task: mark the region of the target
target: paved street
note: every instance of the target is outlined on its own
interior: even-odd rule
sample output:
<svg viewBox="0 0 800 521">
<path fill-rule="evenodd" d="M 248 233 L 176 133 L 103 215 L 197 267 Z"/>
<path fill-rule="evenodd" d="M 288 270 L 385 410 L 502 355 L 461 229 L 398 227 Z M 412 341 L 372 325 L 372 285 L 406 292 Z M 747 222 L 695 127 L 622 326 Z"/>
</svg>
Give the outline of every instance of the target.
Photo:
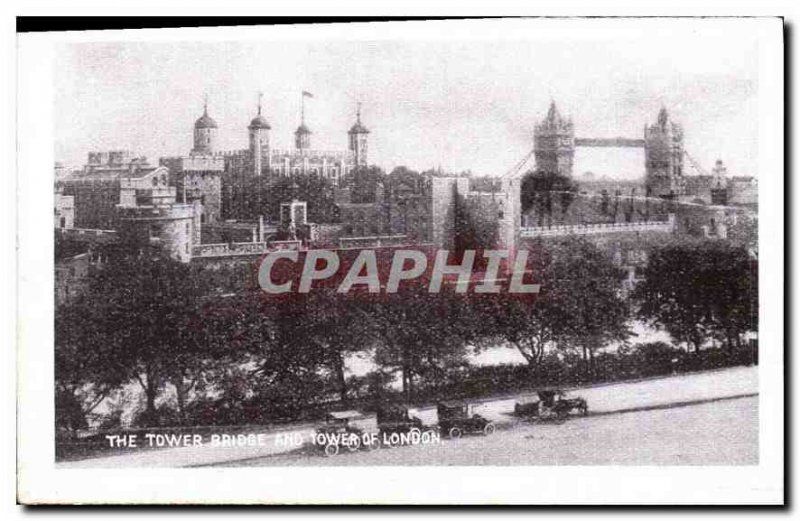
<svg viewBox="0 0 800 521">
<path fill-rule="evenodd" d="M 407 446 L 352 453 L 343 452 L 329 459 L 318 453 L 288 454 L 239 462 L 240 466 L 310 466 L 323 465 L 338 466 L 361 465 L 368 466 L 389 465 L 589 465 L 754 465 L 758 463 L 758 397 L 748 397 L 672 408 L 572 419 L 562 424 L 538 424 L 522 423 L 489 436 L 475 435 L 456 440 L 442 438 L 439 444 Z"/>
<path fill-rule="evenodd" d="M 650 447 L 675 440 L 676 446 L 691 445 L 689 435 L 711 442 L 704 433 L 733 429 L 741 435 L 742 453 L 730 454 L 725 447 L 715 445 L 699 454 L 677 452 L 671 456 L 669 451 L 654 453 L 655 462 L 680 463 L 683 459 L 693 460 L 699 456 L 710 458 L 732 457 L 731 462 L 748 461 L 757 454 L 757 398 L 751 398 L 758 393 L 758 367 L 740 367 L 716 371 L 599 386 L 573 391 L 587 399 L 590 409 L 590 418 L 574 418 L 563 425 L 516 426 L 512 431 L 500 432 L 490 439 L 474 438 L 460 440 L 458 444 L 466 444 L 466 454 L 451 461 L 449 451 L 445 450 L 440 455 L 444 464 L 503 464 L 504 457 L 518 459 L 511 447 L 526 435 L 544 436 L 548 443 L 534 451 L 538 454 L 534 460 L 544 465 L 548 461 L 574 460 L 580 462 L 614 456 L 614 451 L 594 450 L 600 447 L 611 447 L 614 439 L 634 439 L 641 444 L 640 456 L 645 455 Z M 136 452 L 57 464 L 59 468 L 131 467 L 173 467 L 245 464 L 302 464 L 319 465 L 360 463 L 363 458 L 387 458 L 395 464 L 415 464 L 414 452 L 427 447 L 404 447 L 379 451 L 376 455 L 349 455 L 325 460 L 294 455 L 283 456 L 294 448 L 277 442 L 278 436 L 295 435 L 308 441 L 313 433 L 312 427 L 274 432 L 254 430 L 253 434 L 264 433 L 263 442 L 260 446 L 238 447 L 212 447 L 208 445 Z M 476 411 L 502 425 L 517 422 L 509 413 L 513 409 L 515 398 L 486 401 Z M 614 414 L 618 412 L 750 395 L 747 400 L 732 400 L 672 409 Z M 426 408 L 417 415 L 427 424 L 437 423 L 435 408 Z M 565 454 L 553 452 L 551 448 L 566 443 L 572 436 L 576 439 Z M 375 431 L 374 417 L 357 422 L 366 431 Z M 490 448 L 479 452 L 485 456 L 469 454 L 472 443 Z M 439 450 L 423 452 L 425 461 L 431 462 Z M 659 419 L 666 419 L 668 424 L 663 432 L 658 431 Z M 386 454 L 393 451 L 406 455 L 393 457 Z M 586 439 L 603 440 L 594 444 Z M 682 428 L 674 428 L 678 420 Z M 726 447 L 737 447 L 737 442 Z M 452 442 L 442 439 L 443 444 Z"/>
</svg>

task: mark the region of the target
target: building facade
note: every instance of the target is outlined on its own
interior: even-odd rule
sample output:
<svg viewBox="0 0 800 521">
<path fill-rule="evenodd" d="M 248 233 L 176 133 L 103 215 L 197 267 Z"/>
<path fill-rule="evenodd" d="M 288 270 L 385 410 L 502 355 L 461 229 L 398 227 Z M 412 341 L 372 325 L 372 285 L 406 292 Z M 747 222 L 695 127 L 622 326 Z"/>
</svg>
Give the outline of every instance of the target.
<svg viewBox="0 0 800 521">
<path fill-rule="evenodd" d="M 61 195 L 73 197 L 74 211 L 74 228 L 112 230 L 116 229 L 118 216 L 116 208 L 119 203 L 121 177 L 142 175 L 156 169 L 143 157 L 138 157 L 127 151 L 109 151 L 107 152 L 89 152 L 86 165 L 80 170 L 70 173 L 57 182 Z"/>
</svg>

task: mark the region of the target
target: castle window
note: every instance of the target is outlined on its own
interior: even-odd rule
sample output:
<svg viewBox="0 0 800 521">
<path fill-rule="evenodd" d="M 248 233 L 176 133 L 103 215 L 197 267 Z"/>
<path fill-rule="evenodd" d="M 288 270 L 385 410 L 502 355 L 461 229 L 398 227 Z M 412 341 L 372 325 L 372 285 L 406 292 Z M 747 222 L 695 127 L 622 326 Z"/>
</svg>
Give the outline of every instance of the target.
<svg viewBox="0 0 800 521">
<path fill-rule="evenodd" d="M 162 232 L 162 226 L 158 224 L 154 224 L 150 226 L 150 237 L 153 238 L 158 238 L 159 236 Z"/>
</svg>

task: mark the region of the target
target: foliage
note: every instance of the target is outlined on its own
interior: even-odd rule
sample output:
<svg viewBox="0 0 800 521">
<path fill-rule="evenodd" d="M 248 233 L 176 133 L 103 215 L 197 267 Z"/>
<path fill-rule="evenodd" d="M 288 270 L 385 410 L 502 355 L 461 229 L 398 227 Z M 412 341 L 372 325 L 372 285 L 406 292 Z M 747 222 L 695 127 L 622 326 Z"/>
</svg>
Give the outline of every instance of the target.
<svg viewBox="0 0 800 521">
<path fill-rule="evenodd" d="M 92 275 L 89 282 L 89 297 L 74 305 L 67 305 L 62 312 L 73 315 L 68 321 L 76 332 L 77 338 L 58 333 L 57 354 L 67 342 L 80 357 L 97 356 L 96 365 L 114 373 L 116 383 L 131 380 L 141 385 L 146 397 L 145 417 L 150 424 L 158 423 L 156 401 L 168 381 L 176 387 L 180 408 L 187 393 L 201 376 L 213 350 L 221 348 L 224 340 L 213 328 L 225 328 L 216 318 L 214 309 L 204 298 L 207 294 L 203 279 L 192 276 L 192 271 L 185 265 L 167 258 L 154 258 L 148 255 L 120 257 Z M 81 314 L 81 319 L 75 319 L 74 314 Z"/>
<path fill-rule="evenodd" d="M 523 214 L 533 211 L 539 221 L 536 225 L 543 225 L 545 221 L 552 222 L 554 210 L 559 210 L 562 214 L 566 213 L 577 196 L 579 186 L 569 177 L 554 172 L 530 171 L 523 176 L 520 188 L 521 208 Z"/>
<path fill-rule="evenodd" d="M 287 203 L 295 199 L 307 202 L 307 218 L 309 222 L 323 223 L 334 222 L 338 219 L 334 196 L 333 186 L 329 180 L 319 176 L 303 176 L 278 177 L 273 181 L 259 185 L 260 194 L 265 206 L 262 212 L 270 217 L 274 221 L 279 220 L 281 203 Z"/>
<path fill-rule="evenodd" d="M 56 424 L 58 431 L 70 437 L 78 430 L 88 426 L 87 418 L 109 395 L 123 384 L 127 378 L 127 368 L 113 360 L 113 355 L 103 337 L 103 331 L 97 321 L 92 320 L 92 300 L 88 298 L 80 298 L 67 305 L 57 306 L 55 310 L 55 355 L 54 360 L 55 382 Z"/>
<path fill-rule="evenodd" d="M 650 253 L 648 265 L 644 271 L 645 280 L 637 286 L 634 296 L 639 303 L 639 316 L 668 331 L 676 341 L 688 344 L 697 352 L 710 336 L 722 339 L 730 348 L 741 347 L 741 336 L 747 331 L 757 329 L 757 270 L 744 247 L 732 245 L 722 241 L 685 241 L 671 243 L 653 248 Z"/>
<path fill-rule="evenodd" d="M 414 380 L 422 377 L 437 378 L 450 368 L 464 363 L 467 342 L 472 338 L 471 321 L 464 316 L 468 313 L 468 307 L 462 298 L 448 289 L 435 293 L 428 293 L 426 286 L 402 288 L 395 294 L 383 295 L 374 302 L 375 324 L 380 340 L 377 348 L 375 361 L 382 371 L 389 374 L 400 372 L 403 392 L 409 397 L 413 395 Z"/>
<path fill-rule="evenodd" d="M 373 203 L 378 202 L 376 198 L 379 190 L 382 190 L 386 183 L 386 173 L 380 168 L 374 165 L 367 167 L 357 167 L 344 181 L 344 185 L 350 187 L 350 197 L 352 203 Z"/>
<path fill-rule="evenodd" d="M 620 296 L 620 274 L 608 257 L 591 243 L 578 239 L 569 239 L 549 244 L 546 252 L 540 242 L 531 251 L 533 277 L 540 285 L 539 293 L 526 298 L 500 294 L 476 299 L 474 308 L 481 316 L 479 322 L 488 326 L 487 336 L 519 351 L 532 368 L 542 363 L 548 348 L 570 349 L 577 348 L 582 352 L 587 370 L 591 370 L 591 358 L 596 350 L 613 341 L 624 340 L 629 334 L 626 324 L 628 317 L 627 307 Z"/>
</svg>

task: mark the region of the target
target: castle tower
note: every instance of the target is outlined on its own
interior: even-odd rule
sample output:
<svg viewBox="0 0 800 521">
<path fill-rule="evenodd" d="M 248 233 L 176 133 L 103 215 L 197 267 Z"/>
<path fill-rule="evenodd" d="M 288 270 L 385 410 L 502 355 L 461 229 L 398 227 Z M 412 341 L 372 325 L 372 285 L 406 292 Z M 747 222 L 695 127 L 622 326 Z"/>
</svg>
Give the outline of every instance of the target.
<svg viewBox="0 0 800 521">
<path fill-rule="evenodd" d="M 298 150 L 310 149 L 310 142 L 311 130 L 304 124 L 302 122 L 295 132 L 295 145 Z"/>
<path fill-rule="evenodd" d="M 191 153 L 201 155 L 209 155 L 213 153 L 216 147 L 216 142 L 217 124 L 208 114 L 208 103 L 206 98 L 204 105 L 204 114 L 195 122 L 194 129 L 194 145 Z"/>
<path fill-rule="evenodd" d="M 571 119 L 561 117 L 554 102 L 551 103 L 547 116 L 540 124 L 536 125 L 534 133 L 534 150 L 537 170 L 546 173 L 555 173 L 566 176 L 572 175 L 575 144 L 574 139 L 574 129 Z"/>
<path fill-rule="evenodd" d="M 268 169 L 270 168 L 269 135 L 270 126 L 266 119 L 262 116 L 262 94 L 259 93 L 258 111 L 257 116 L 253 119 L 248 127 L 249 143 L 250 154 L 252 158 L 253 168 L 253 176 L 259 176 L 262 174 L 264 166 Z M 263 164 L 265 156 L 267 161 L 266 165 Z"/>
<path fill-rule="evenodd" d="M 683 132 L 681 126 L 671 121 L 666 110 L 663 106 L 659 112 L 657 121 L 654 125 L 645 127 L 644 135 L 645 143 L 646 177 L 646 186 L 649 196 L 670 198 L 683 195 L 685 191 L 683 173 Z"/>
<path fill-rule="evenodd" d="M 361 123 L 360 114 L 361 116 L 360 102 L 357 108 L 357 121 L 351 128 L 348 133 L 349 150 L 353 153 L 354 159 L 354 163 L 356 167 L 367 166 L 367 141 L 369 130 Z"/>
<path fill-rule="evenodd" d="M 727 169 L 724 165 L 722 159 L 717 159 L 714 168 L 712 169 L 711 198 L 711 203 L 714 205 L 727 205 L 728 201 L 728 186 Z"/>
</svg>

